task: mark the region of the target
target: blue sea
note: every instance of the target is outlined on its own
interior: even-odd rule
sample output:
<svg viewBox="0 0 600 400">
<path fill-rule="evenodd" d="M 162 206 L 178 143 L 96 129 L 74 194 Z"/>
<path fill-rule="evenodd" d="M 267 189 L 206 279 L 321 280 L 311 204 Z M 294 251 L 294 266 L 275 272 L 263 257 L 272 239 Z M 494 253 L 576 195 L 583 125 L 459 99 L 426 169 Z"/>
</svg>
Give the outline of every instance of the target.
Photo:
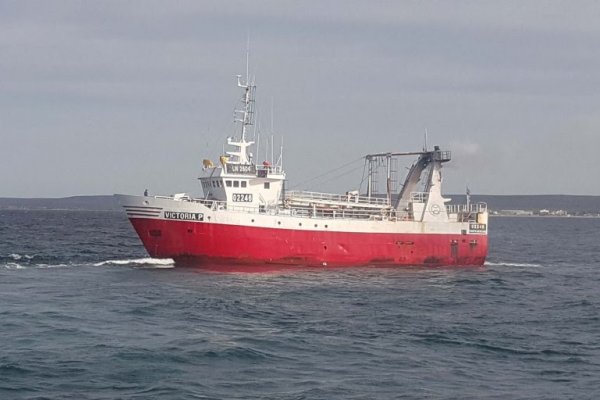
<svg viewBox="0 0 600 400">
<path fill-rule="evenodd" d="M 600 219 L 566 218 L 491 218 L 490 223 L 490 254 L 486 266 L 465 268 L 412 268 L 290 269 L 251 273 L 177 267 L 169 260 L 150 260 L 123 213 L 113 212 L 0 210 L 0 399 L 594 399 L 600 397 Z"/>
</svg>

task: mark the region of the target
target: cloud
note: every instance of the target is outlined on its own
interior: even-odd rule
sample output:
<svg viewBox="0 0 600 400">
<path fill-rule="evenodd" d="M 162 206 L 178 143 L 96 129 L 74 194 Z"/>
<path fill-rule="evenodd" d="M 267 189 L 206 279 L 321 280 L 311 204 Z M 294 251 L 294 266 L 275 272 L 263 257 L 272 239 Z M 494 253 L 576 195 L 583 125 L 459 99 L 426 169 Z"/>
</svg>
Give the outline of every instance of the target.
<svg viewBox="0 0 600 400">
<path fill-rule="evenodd" d="M 167 192 L 195 189 L 195 162 L 210 156 L 204 143 L 216 143 L 232 133 L 232 111 L 238 99 L 234 76 L 245 69 L 245 40 L 251 34 L 251 71 L 257 75 L 259 115 L 266 116 L 274 98 L 276 131 L 285 135 L 288 176 L 301 180 L 370 152 L 421 149 L 425 127 L 430 131 L 430 142 L 454 151 L 445 176 L 448 191 L 462 191 L 466 179 L 482 193 L 519 193 L 552 192 L 600 193 L 600 188 L 574 183 L 572 167 L 580 173 L 599 174 L 594 152 L 598 146 L 600 66 L 600 4 L 590 1 L 579 1 L 576 7 L 565 1 L 452 1 L 383 1 L 372 3 L 361 1 L 180 1 L 173 3 L 153 0 L 88 2 L 76 1 L 0 1 L 0 105 L 3 111 L 1 138 L 0 159 L 4 164 L 2 195 L 52 195 L 138 191 L 147 186 Z M 37 172 L 44 170 L 61 179 L 49 186 Z M 332 182 L 328 190 L 343 191 L 352 186 L 349 181 Z M 18 174 L 7 174 L 9 162 L 18 163 Z M 32 149 L 34 143 L 44 143 L 44 149 Z M 210 146 L 214 152 L 221 152 L 221 144 Z M 19 157 L 14 148 L 24 149 Z"/>
</svg>

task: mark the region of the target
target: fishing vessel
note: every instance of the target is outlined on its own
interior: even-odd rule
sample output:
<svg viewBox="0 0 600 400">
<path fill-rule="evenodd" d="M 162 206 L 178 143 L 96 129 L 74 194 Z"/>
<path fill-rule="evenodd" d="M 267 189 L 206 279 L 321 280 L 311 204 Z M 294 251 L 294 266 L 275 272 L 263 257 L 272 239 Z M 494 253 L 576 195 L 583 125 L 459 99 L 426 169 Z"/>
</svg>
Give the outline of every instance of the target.
<svg viewBox="0 0 600 400">
<path fill-rule="evenodd" d="M 369 154 L 364 157 L 367 174 L 366 192 L 351 190 L 342 194 L 335 194 L 287 189 L 282 162 L 265 161 L 256 163 L 250 149 L 255 143 L 249 139 L 249 130 L 254 122 L 254 96 L 256 85 L 238 75 L 238 86 L 243 92 L 240 109 L 235 111 L 239 128 L 236 136 L 227 138 L 228 150 L 215 161 L 204 158 L 199 178 L 203 193 L 203 197 L 194 197 L 184 193 L 166 196 L 154 195 L 116 195 L 150 256 L 157 258 L 173 258 L 177 264 L 244 265 L 271 264 L 309 266 L 369 266 L 373 265 L 402 266 L 483 265 L 488 251 L 488 211 L 485 203 L 471 203 L 467 195 L 466 204 L 450 204 L 450 200 L 442 195 L 442 166 L 451 160 L 451 153 L 438 147 L 411 152 L 384 152 Z M 394 160 L 408 156 L 416 158 L 406 175 L 400 189 L 393 193 Z M 384 169 L 385 193 L 376 193 L 378 170 Z"/>
</svg>

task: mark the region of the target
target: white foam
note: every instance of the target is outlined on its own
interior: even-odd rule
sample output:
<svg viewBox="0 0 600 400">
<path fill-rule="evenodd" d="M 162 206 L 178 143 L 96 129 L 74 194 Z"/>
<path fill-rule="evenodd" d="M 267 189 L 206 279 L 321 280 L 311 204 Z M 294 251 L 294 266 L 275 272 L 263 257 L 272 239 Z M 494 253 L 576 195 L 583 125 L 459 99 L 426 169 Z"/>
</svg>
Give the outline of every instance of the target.
<svg viewBox="0 0 600 400">
<path fill-rule="evenodd" d="M 492 262 L 486 261 L 485 264 L 487 266 L 504 266 L 513 267 L 534 268 L 539 268 L 544 266 L 540 264 L 528 263 L 521 263 L 501 262 Z"/>
<path fill-rule="evenodd" d="M 174 268 L 174 260 L 169 258 L 165 259 L 151 258 L 141 258 L 139 259 L 111 260 L 100 262 L 93 265 L 96 266 L 124 265 L 143 266 L 150 266 L 154 268 Z"/>
<path fill-rule="evenodd" d="M 21 265 L 17 263 L 10 262 L 2 266 L 6 269 L 25 269 L 26 267 Z"/>
<path fill-rule="evenodd" d="M 22 265 L 16 262 L 10 262 L 8 263 L 0 266 L 1 267 L 7 269 L 22 269 L 37 268 L 41 269 L 48 268 L 58 268 L 69 267 L 73 265 L 65 264 L 40 264 L 26 265 Z"/>
<path fill-rule="evenodd" d="M 22 255 L 14 253 L 10 254 L 7 256 L 9 257 L 16 261 L 20 260 L 24 258 L 25 259 L 30 260 L 34 258 L 34 256 L 26 255 Z"/>
<path fill-rule="evenodd" d="M 70 267 L 73 265 L 65 264 L 37 264 L 36 263 L 35 268 L 59 268 L 66 267 Z"/>
</svg>

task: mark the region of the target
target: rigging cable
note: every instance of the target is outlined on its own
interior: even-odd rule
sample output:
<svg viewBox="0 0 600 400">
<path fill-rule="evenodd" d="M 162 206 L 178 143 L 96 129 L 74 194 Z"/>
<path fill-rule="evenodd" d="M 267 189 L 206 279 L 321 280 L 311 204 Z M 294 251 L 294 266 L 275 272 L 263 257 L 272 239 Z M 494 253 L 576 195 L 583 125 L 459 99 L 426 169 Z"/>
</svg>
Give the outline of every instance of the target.
<svg viewBox="0 0 600 400">
<path fill-rule="evenodd" d="M 359 185 L 359 192 L 363 191 L 362 190 L 362 186 L 366 178 L 366 174 L 367 164 L 368 161 L 366 157 L 364 157 L 365 161 L 363 165 L 363 170 L 362 177 L 361 181 Z"/>
<path fill-rule="evenodd" d="M 327 183 L 336 179 L 338 179 L 356 171 L 360 169 L 361 167 L 362 166 L 358 166 L 354 168 L 344 172 L 338 175 L 332 177 L 324 181 L 320 182 L 320 184 L 322 184 Z"/>
<path fill-rule="evenodd" d="M 308 179 L 300 182 L 291 186 L 291 188 L 297 188 L 302 185 L 312 182 L 318 179 L 340 170 L 358 161 L 363 159 L 365 157 L 360 157 L 360 158 L 353 160 L 338 167 L 334 169 L 327 171 L 326 172 Z"/>
</svg>

